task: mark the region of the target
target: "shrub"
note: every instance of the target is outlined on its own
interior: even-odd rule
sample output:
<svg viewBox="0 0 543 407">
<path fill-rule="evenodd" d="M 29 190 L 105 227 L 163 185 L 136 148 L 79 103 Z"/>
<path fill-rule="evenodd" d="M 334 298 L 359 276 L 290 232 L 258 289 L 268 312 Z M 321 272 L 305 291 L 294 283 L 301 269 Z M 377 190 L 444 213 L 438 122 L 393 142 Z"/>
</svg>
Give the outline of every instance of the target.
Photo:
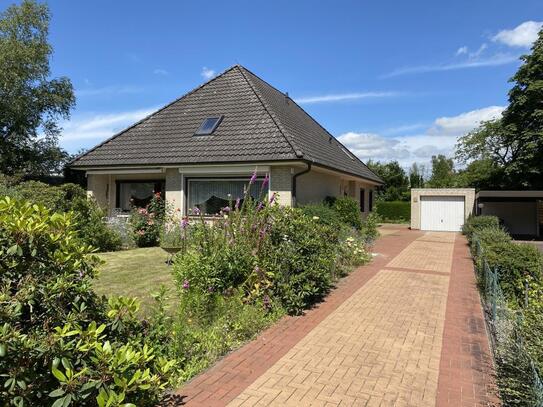
<svg viewBox="0 0 543 407">
<path fill-rule="evenodd" d="M 160 234 L 164 219 L 166 210 L 164 201 L 159 193 L 155 193 L 149 204 L 144 208 L 133 208 L 130 218 L 130 223 L 132 230 L 134 241 L 137 247 L 148 247 L 157 246 L 159 242 Z"/>
<path fill-rule="evenodd" d="M 467 238 L 471 243 L 472 235 L 484 229 L 493 228 L 499 228 L 499 219 L 494 216 L 469 216 L 469 217 L 462 227 L 462 231 L 464 235 L 466 235 Z"/>
<path fill-rule="evenodd" d="M 305 215 L 301 210 L 289 208 L 282 208 L 274 213 L 273 221 L 261 262 L 262 267 L 273 276 L 274 285 L 273 289 L 275 294 L 289 313 L 298 314 L 323 297 L 329 290 L 333 280 L 340 272 L 336 268 L 336 259 L 339 243 L 337 231 L 326 225 Z"/>
<path fill-rule="evenodd" d="M 341 197 L 334 200 L 332 207 L 333 209 L 338 212 L 339 217 L 342 222 L 351 226 L 358 230 L 360 230 L 362 226 L 362 222 L 361 215 L 358 202 L 354 198 L 350 197 Z"/>
<path fill-rule="evenodd" d="M 41 206 L 4 197 L 0 202 L 0 314 L 3 324 L 0 328 L 0 397 L 6 405 L 28 406 L 39 405 L 65 406 L 72 405 L 84 406 L 153 405 L 170 380 L 175 362 L 156 356 L 152 344 L 146 342 L 145 326 L 134 317 L 138 305 L 135 301 L 119 299 L 106 304 L 91 290 L 97 259 L 90 255 L 91 246 L 82 245 L 75 229 L 75 222 L 72 214 L 53 213 Z"/>
<path fill-rule="evenodd" d="M 106 214 L 102 208 L 92 199 L 78 197 L 72 202 L 70 210 L 74 212 L 77 225 L 78 234 L 83 242 L 92 246 L 100 251 L 115 251 L 121 249 L 122 245 L 122 241 L 121 234 L 116 230 L 104 222 Z"/>
<path fill-rule="evenodd" d="M 380 220 L 379 215 L 374 212 L 370 212 L 366 218 L 363 222 L 361 234 L 366 244 L 371 244 L 379 237 L 378 224 Z"/>
<path fill-rule="evenodd" d="M 324 203 L 319 204 L 311 204 L 300 207 L 300 208 L 304 214 L 311 218 L 315 217 L 319 218 L 320 222 L 334 228 L 339 229 L 343 228 L 348 225 L 344 223 L 339 213 L 331 205 Z"/>
<path fill-rule="evenodd" d="M 411 216 L 411 206 L 410 202 L 406 201 L 380 201 L 376 206 L 375 212 L 385 221 L 409 221 Z"/>
</svg>

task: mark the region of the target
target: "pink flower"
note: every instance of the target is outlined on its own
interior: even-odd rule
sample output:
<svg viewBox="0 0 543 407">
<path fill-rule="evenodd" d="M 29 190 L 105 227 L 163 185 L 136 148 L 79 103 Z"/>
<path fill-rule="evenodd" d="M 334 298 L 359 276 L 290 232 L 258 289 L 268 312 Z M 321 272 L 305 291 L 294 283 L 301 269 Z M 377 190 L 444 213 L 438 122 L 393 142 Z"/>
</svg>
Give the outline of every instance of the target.
<svg viewBox="0 0 543 407">
<path fill-rule="evenodd" d="M 270 198 L 269 203 L 271 204 L 275 201 L 276 195 L 275 191 Z"/>
<path fill-rule="evenodd" d="M 145 231 L 143 230 L 139 230 L 136 232 L 139 236 L 143 236 L 145 233 Z"/>
<path fill-rule="evenodd" d="M 154 225 L 154 221 L 151 219 L 149 220 L 148 220 L 147 224 L 150 226 Z"/>
<path fill-rule="evenodd" d="M 240 205 L 240 200 L 239 196 L 236 200 L 235 207 L 233 208 L 238 209 Z"/>
<path fill-rule="evenodd" d="M 189 289 L 190 285 L 188 280 L 185 279 L 183 283 L 182 288 L 186 290 Z"/>
<path fill-rule="evenodd" d="M 252 185 L 255 181 L 257 177 L 257 171 L 256 168 L 249 182 L 250 185 Z"/>
<path fill-rule="evenodd" d="M 147 214 L 147 210 L 144 208 L 139 208 L 138 211 L 138 213 L 143 215 Z"/>
<path fill-rule="evenodd" d="M 188 219 L 189 218 L 185 217 L 181 220 L 181 223 L 180 224 L 181 228 L 185 229 L 188 225 L 189 224 Z"/>
</svg>

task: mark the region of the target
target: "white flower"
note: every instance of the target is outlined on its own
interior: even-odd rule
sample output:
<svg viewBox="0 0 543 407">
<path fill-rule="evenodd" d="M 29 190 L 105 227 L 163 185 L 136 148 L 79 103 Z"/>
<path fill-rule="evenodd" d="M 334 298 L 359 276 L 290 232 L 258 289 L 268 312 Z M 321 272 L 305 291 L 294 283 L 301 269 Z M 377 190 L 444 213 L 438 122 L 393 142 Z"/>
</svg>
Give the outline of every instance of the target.
<svg viewBox="0 0 543 407">
<path fill-rule="evenodd" d="M 318 220 L 321 219 L 317 216 L 313 216 L 312 220 L 313 219 L 314 220 Z"/>
</svg>

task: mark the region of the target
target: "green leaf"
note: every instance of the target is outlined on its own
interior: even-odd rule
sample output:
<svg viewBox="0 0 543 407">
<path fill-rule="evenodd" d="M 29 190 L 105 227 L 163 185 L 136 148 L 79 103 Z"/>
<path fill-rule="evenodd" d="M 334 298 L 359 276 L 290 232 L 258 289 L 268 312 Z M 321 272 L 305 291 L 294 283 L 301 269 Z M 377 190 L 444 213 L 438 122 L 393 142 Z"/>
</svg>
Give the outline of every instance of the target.
<svg viewBox="0 0 543 407">
<path fill-rule="evenodd" d="M 0 344 L 0 357 L 4 357 L 6 354 L 6 345 L 4 344 Z"/>
<path fill-rule="evenodd" d="M 52 371 L 53 375 L 61 382 L 66 382 L 67 380 L 66 376 L 61 371 L 54 367 L 53 366 Z"/>
<path fill-rule="evenodd" d="M 57 399 L 53 404 L 52 407 L 62 407 L 64 403 L 64 398 L 59 398 L 61 399 Z"/>
<path fill-rule="evenodd" d="M 61 388 L 54 390 L 51 392 L 49 394 L 50 397 L 59 397 L 64 395 L 65 393 L 65 391 Z"/>
</svg>

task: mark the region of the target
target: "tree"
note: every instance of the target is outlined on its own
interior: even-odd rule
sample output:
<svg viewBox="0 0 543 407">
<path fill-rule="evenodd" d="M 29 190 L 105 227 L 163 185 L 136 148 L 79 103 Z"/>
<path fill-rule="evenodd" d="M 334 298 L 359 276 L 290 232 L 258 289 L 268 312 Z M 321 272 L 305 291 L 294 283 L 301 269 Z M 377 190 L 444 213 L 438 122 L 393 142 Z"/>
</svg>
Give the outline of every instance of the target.
<svg viewBox="0 0 543 407">
<path fill-rule="evenodd" d="M 71 108 L 76 104 L 72 85 L 69 79 L 64 77 L 51 79 L 49 61 L 53 50 L 47 39 L 50 14 L 47 6 L 30 0 L 25 0 L 18 6 L 12 5 L 0 15 L 0 172 L 10 175 L 17 173 L 33 176 L 48 175 L 53 172 L 60 172 L 63 163 L 67 157 L 67 153 L 58 147 L 59 119 L 68 119 Z"/>
<path fill-rule="evenodd" d="M 424 166 L 420 166 L 416 163 L 413 163 L 409 171 L 409 184 L 410 188 L 422 188 L 424 185 L 424 178 L 423 174 L 424 170 Z"/>
<path fill-rule="evenodd" d="M 539 189 L 543 188 L 543 134 L 543 29 L 532 47 L 532 53 L 521 57 L 523 64 L 511 79 L 514 84 L 509 93 L 509 104 L 500 119 L 483 123 L 478 129 L 459 139 L 457 146 L 456 156 L 462 162 L 467 163 L 477 160 L 491 160 L 493 173 L 489 179 L 494 183 L 499 180 L 498 185 L 493 185 L 504 188 L 514 188 Z"/>
<path fill-rule="evenodd" d="M 371 170 L 382 178 L 385 184 L 379 190 L 380 198 L 386 201 L 402 200 L 407 198 L 408 194 L 409 181 L 404 169 L 400 165 L 397 161 L 394 161 L 384 164 L 380 162 L 375 162 L 371 160 L 366 164 Z"/>
<path fill-rule="evenodd" d="M 445 156 L 441 154 L 432 157 L 431 161 L 432 165 L 432 171 L 431 176 L 428 182 L 428 186 L 435 188 L 442 188 L 455 186 L 454 174 L 454 163 L 452 159 Z"/>
</svg>

